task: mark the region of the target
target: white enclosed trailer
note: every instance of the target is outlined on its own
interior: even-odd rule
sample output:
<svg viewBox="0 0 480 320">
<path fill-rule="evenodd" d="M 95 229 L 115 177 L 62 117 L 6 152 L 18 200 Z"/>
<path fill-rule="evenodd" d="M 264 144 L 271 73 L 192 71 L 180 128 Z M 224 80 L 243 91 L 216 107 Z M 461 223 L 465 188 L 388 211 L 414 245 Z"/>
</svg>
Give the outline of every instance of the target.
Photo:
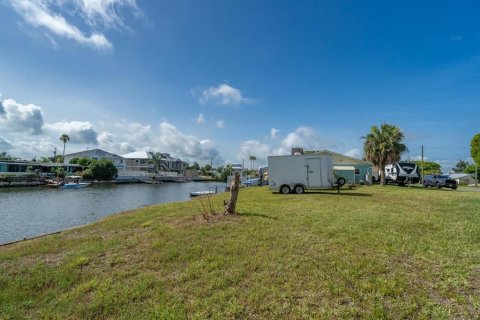
<svg viewBox="0 0 480 320">
<path fill-rule="evenodd" d="M 329 189 L 337 185 L 337 181 L 334 180 L 333 169 L 333 161 L 331 155 L 324 155 L 312 154 L 310 155 L 268 156 L 269 181 L 270 189 L 284 194 L 292 192 L 299 194 L 304 192 L 307 189 Z"/>
</svg>

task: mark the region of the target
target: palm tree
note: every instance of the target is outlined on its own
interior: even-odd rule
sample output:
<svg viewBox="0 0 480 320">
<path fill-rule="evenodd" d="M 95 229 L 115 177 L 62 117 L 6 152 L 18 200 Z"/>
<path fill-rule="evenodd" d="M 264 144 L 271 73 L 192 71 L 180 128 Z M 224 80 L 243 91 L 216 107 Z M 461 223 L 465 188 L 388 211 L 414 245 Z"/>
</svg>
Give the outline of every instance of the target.
<svg viewBox="0 0 480 320">
<path fill-rule="evenodd" d="M 59 139 L 63 142 L 64 146 L 63 147 L 63 152 L 62 156 L 64 160 L 65 151 L 65 147 L 67 142 L 70 141 L 70 137 L 66 134 L 65 133 L 61 135 Z"/>
<path fill-rule="evenodd" d="M 252 155 L 252 156 L 249 157 L 249 159 L 251 162 L 251 169 L 252 171 L 254 167 L 254 163 L 256 159 L 256 157 Z"/>
<path fill-rule="evenodd" d="M 366 160 L 372 162 L 372 164 L 380 169 L 381 185 L 385 185 L 385 167 L 387 164 L 399 161 L 402 153 L 407 151 L 407 147 L 402 143 L 404 136 L 399 127 L 384 123 L 379 128 L 376 126 L 371 126 L 371 132 L 361 138 L 365 140 L 364 145 L 364 155 Z"/>
<path fill-rule="evenodd" d="M 149 152 L 149 154 L 151 157 L 151 161 L 154 165 L 155 173 L 158 173 L 161 169 L 166 170 L 164 162 L 165 157 L 164 154 L 163 154 L 159 152 Z"/>
</svg>

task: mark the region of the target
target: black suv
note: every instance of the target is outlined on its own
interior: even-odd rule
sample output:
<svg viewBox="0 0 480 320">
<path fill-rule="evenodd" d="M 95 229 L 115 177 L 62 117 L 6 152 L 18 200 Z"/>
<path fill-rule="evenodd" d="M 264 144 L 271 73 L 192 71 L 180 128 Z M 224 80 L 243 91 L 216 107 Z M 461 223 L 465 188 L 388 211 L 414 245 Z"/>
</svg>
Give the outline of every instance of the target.
<svg viewBox="0 0 480 320">
<path fill-rule="evenodd" d="M 447 175 L 425 175 L 424 178 L 423 185 L 425 188 L 430 186 L 440 188 L 444 187 L 453 189 L 453 190 L 457 189 L 458 185 L 456 180 L 452 179 Z"/>
</svg>

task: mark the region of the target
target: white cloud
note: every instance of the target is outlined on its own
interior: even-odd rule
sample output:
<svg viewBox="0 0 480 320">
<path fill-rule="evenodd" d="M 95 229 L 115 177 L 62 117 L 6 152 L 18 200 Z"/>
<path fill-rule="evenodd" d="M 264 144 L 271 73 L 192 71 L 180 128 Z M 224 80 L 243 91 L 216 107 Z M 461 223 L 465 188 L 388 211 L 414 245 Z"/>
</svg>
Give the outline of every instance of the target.
<svg viewBox="0 0 480 320">
<path fill-rule="evenodd" d="M 201 113 L 200 112 L 197 118 L 196 121 L 198 124 L 203 124 L 205 121 L 204 115 Z"/>
<path fill-rule="evenodd" d="M 224 128 L 225 124 L 223 120 L 219 120 L 217 121 L 216 122 L 216 127 L 222 129 Z"/>
<path fill-rule="evenodd" d="M 256 140 L 249 140 L 244 142 L 243 142 L 240 148 L 239 160 L 247 160 L 251 156 L 255 156 L 259 165 L 267 163 L 267 157 L 271 154 L 271 150 L 269 146 Z"/>
<path fill-rule="evenodd" d="M 271 132 L 270 132 L 272 140 L 273 139 L 275 139 L 278 135 L 280 131 L 280 130 L 275 128 L 271 128 Z"/>
<path fill-rule="evenodd" d="M 66 0 L 62 1 L 54 0 L 9 0 L 11 5 L 17 13 L 23 17 L 26 23 L 36 28 L 42 28 L 48 32 L 46 38 L 56 47 L 57 43 L 51 35 L 76 41 L 81 44 L 92 47 L 99 50 L 108 50 L 112 49 L 113 45 L 102 32 L 97 30 L 100 25 L 108 28 L 117 26 L 126 27 L 118 13 L 123 6 L 135 14 L 140 12 L 139 11 L 135 0 Z M 75 14 L 79 14 L 85 24 L 90 26 L 91 31 L 88 33 L 82 31 L 73 23 Z M 69 22 L 65 17 L 69 15 L 73 18 Z"/>
<path fill-rule="evenodd" d="M 413 161 L 421 161 L 422 159 L 421 155 L 417 155 L 413 157 L 412 160 Z M 425 161 L 429 160 L 428 159 L 428 157 L 424 156 L 423 159 Z"/>
<path fill-rule="evenodd" d="M 363 157 L 361 150 L 354 148 L 344 153 L 344 155 L 355 158 L 360 159 Z"/>
<path fill-rule="evenodd" d="M 45 124 L 45 128 L 50 131 L 57 134 L 59 136 L 64 133 L 68 134 L 70 138 L 70 143 L 75 144 L 90 144 L 97 145 L 98 143 L 97 138 L 98 134 L 93 128 L 91 123 L 87 121 L 86 122 L 74 121 L 64 121 L 66 120 L 55 123 Z"/>
<path fill-rule="evenodd" d="M 136 141 L 143 143 L 150 141 L 151 126 L 149 125 L 143 125 L 139 123 L 130 123 L 128 126 L 130 130 L 130 135 L 129 133 L 130 138 Z"/>
<path fill-rule="evenodd" d="M 139 17 L 140 13 L 135 0 L 73 0 L 77 7 L 81 11 L 84 18 L 87 23 L 93 26 L 97 26 L 99 24 L 109 28 L 120 26 L 126 28 L 122 18 L 118 14 L 120 7 L 125 7 L 135 15 Z"/>
<path fill-rule="evenodd" d="M 316 131 L 313 128 L 301 126 L 294 131 L 289 133 L 283 140 L 281 144 L 281 147 L 274 151 L 274 153 L 279 155 L 284 154 L 290 154 L 293 147 L 301 147 L 305 150 L 338 149 L 342 144 L 334 139 L 329 138 L 325 137 L 320 137 Z"/>
<path fill-rule="evenodd" d="M 112 133 L 106 132 L 104 131 L 99 134 L 98 139 L 99 146 L 100 148 L 112 153 L 119 154 L 119 155 L 128 153 L 132 152 L 136 150 L 131 144 L 125 141 L 121 142 L 116 142 Z"/>
<path fill-rule="evenodd" d="M 43 113 L 40 107 L 33 104 L 24 105 L 12 99 L 6 99 L 0 103 L 0 123 L 2 127 L 14 132 L 24 132 L 33 135 L 41 134 L 44 123 L 43 118 Z"/>
<path fill-rule="evenodd" d="M 201 92 L 199 99 L 199 103 L 205 104 L 211 101 L 216 104 L 225 105 L 231 105 L 236 106 L 242 104 L 253 103 L 254 100 L 243 96 L 240 90 L 230 86 L 227 84 L 221 84 L 216 87 L 211 87 Z"/>
<path fill-rule="evenodd" d="M 8 150 L 10 150 L 12 146 L 7 140 L 0 136 L 0 152 Z"/>
<path fill-rule="evenodd" d="M 160 135 L 157 147 L 164 152 L 168 152 L 188 160 L 200 160 L 207 161 L 219 159 L 219 153 L 212 141 L 207 139 L 201 140 L 194 136 L 184 134 L 178 130 L 175 126 L 165 121 L 160 124 Z"/>
</svg>

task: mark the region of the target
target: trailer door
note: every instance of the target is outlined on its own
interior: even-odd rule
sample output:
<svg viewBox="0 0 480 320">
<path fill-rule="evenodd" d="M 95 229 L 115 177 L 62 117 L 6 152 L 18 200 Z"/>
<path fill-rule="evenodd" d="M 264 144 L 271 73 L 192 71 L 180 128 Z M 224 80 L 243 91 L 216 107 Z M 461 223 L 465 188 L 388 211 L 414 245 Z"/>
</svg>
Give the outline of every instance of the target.
<svg viewBox="0 0 480 320">
<path fill-rule="evenodd" d="M 307 173 L 308 187 L 311 188 L 321 187 L 322 185 L 322 180 L 321 159 L 319 158 L 316 158 L 312 159 L 307 159 Z"/>
</svg>

